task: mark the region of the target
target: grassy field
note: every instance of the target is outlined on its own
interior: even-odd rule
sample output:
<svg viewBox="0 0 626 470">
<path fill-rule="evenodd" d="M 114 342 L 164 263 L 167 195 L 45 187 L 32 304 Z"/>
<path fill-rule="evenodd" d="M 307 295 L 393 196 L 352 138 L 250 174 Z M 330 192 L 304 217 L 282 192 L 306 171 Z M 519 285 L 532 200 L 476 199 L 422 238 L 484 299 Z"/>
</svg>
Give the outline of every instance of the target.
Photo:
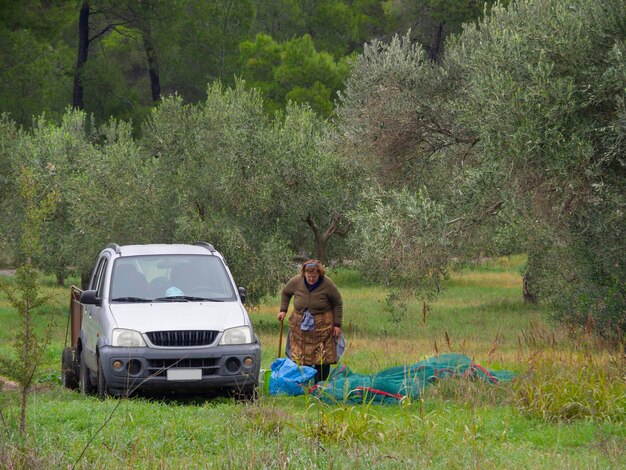
<svg viewBox="0 0 626 470">
<path fill-rule="evenodd" d="M 17 433 L 17 394 L 5 385 L 0 401 L 0 467 L 57 468 L 573 468 L 626 468 L 626 379 L 623 353 L 607 351 L 582 333 L 577 340 L 549 323 L 547 309 L 522 303 L 519 270 L 523 257 L 497 259 L 453 274 L 441 296 L 427 305 L 426 317 L 421 302 L 409 302 L 404 309 L 388 309 L 384 289 L 365 285 L 356 273 L 342 270 L 331 274 L 344 296 L 344 329 L 348 346 L 341 362 L 358 372 L 371 373 L 391 366 L 412 363 L 443 352 L 465 353 L 482 366 L 519 372 L 515 383 L 496 386 L 465 379 L 445 379 L 425 390 L 420 400 L 406 401 L 397 405 L 328 405 L 311 396 L 275 397 L 262 394 L 255 403 L 240 403 L 229 399 L 162 401 L 143 398 L 98 400 L 61 389 L 59 378 L 59 362 L 65 334 L 68 289 L 58 289 L 48 280 L 44 287 L 51 301 L 35 315 L 42 329 L 53 319 L 53 339 L 37 380 L 37 388 L 30 401 L 27 437 L 23 441 Z M 278 299 L 274 298 L 250 312 L 263 345 L 262 368 L 267 369 L 278 354 Z M 4 298 L 0 297 L 0 355 L 11 354 L 11 342 L 18 319 Z"/>
</svg>

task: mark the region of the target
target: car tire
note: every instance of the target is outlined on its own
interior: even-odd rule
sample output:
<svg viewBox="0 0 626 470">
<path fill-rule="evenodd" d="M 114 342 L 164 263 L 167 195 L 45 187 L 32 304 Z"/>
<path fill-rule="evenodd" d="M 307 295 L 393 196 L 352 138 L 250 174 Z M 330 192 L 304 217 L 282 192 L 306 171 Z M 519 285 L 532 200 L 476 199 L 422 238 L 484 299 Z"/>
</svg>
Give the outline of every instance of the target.
<svg viewBox="0 0 626 470">
<path fill-rule="evenodd" d="M 85 354 L 82 350 L 80 354 L 79 367 L 79 373 L 80 377 L 79 382 L 79 386 L 81 394 L 86 395 L 91 395 L 94 391 L 94 387 L 92 383 L 89 370 L 85 362 L 84 358 Z"/>
<path fill-rule="evenodd" d="M 71 390 L 75 390 L 79 387 L 78 367 L 77 362 L 74 358 L 72 347 L 65 347 L 62 353 L 61 378 L 63 387 Z"/>
<path fill-rule="evenodd" d="M 109 396 L 107 382 L 103 371 L 102 364 L 100 357 L 98 357 L 97 384 L 97 395 L 100 400 L 105 400 L 106 397 Z"/>
</svg>

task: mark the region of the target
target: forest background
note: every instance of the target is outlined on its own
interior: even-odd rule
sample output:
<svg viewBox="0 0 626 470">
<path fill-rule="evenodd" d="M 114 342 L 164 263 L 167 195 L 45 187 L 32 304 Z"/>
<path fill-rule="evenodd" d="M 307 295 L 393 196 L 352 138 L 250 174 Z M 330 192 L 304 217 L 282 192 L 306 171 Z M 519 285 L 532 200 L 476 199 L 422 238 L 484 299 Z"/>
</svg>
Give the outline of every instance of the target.
<svg viewBox="0 0 626 470">
<path fill-rule="evenodd" d="M 33 174 L 38 199 L 53 198 L 54 208 L 40 228 L 44 250 L 33 261 L 61 283 L 70 275 L 88 277 L 95 255 L 107 243 L 210 241 L 224 252 L 238 281 L 247 287 L 253 303 L 274 292 L 294 270 L 294 259 L 312 255 L 332 264 L 350 264 L 370 281 L 388 286 L 390 302 L 401 306 L 412 294 L 425 301 L 438 293 L 451 268 L 484 257 L 520 253 L 529 255 L 524 270 L 524 300 L 551 304 L 559 320 L 588 325 L 605 338 L 622 341 L 626 323 L 624 177 L 626 11 L 623 0 L 482 2 L 453 0 L 345 0 L 85 1 L 3 1 L 0 6 L 0 225 L 5 263 L 18 264 L 28 256 L 20 251 L 25 209 L 19 174 Z"/>
</svg>

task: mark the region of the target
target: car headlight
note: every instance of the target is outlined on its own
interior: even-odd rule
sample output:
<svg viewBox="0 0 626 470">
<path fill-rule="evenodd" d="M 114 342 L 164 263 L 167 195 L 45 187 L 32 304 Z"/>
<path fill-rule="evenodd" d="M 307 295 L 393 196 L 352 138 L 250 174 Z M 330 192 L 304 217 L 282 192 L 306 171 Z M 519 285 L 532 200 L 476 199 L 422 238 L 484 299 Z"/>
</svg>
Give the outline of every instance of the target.
<svg viewBox="0 0 626 470">
<path fill-rule="evenodd" d="M 224 345 L 247 344 L 252 343 L 252 336 L 250 327 L 246 326 L 237 327 L 225 330 L 223 335 L 219 343 L 220 345 Z"/>
<path fill-rule="evenodd" d="M 139 332 L 134 330 L 115 328 L 112 332 L 112 346 L 117 347 L 146 347 L 146 344 L 143 338 Z"/>
</svg>

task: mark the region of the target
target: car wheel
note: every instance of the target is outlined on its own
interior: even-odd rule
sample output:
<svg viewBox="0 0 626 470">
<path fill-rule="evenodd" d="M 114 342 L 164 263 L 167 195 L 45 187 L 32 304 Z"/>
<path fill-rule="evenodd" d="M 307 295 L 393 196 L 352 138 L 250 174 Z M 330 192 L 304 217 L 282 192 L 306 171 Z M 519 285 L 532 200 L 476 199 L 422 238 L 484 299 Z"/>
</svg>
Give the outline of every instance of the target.
<svg viewBox="0 0 626 470">
<path fill-rule="evenodd" d="M 78 368 L 74 356 L 73 352 L 71 347 L 65 347 L 62 353 L 62 366 L 61 375 L 62 383 L 63 387 L 72 390 L 76 390 L 78 387 Z"/>
<path fill-rule="evenodd" d="M 99 400 L 103 400 L 109 395 L 105 376 L 104 374 L 100 357 L 98 357 L 98 365 L 97 378 L 98 376 L 97 385 L 97 392 Z"/>
<path fill-rule="evenodd" d="M 89 370 L 85 362 L 84 358 L 85 354 L 84 351 L 81 351 L 79 363 L 79 373 L 80 377 L 79 382 L 79 386 L 80 390 L 83 395 L 88 395 L 93 393 L 94 389 L 91 379 Z"/>
</svg>

